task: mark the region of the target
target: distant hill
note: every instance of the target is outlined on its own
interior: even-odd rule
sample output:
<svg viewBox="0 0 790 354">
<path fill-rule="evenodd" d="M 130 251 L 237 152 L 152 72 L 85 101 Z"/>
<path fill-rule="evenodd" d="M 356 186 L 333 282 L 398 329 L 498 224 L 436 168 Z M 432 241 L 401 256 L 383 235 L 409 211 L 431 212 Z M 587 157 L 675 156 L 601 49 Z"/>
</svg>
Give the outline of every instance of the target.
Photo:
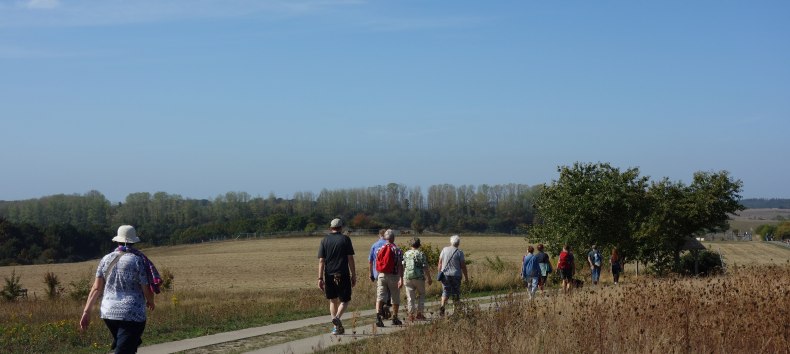
<svg viewBox="0 0 790 354">
<path fill-rule="evenodd" d="M 752 198 L 750 199 L 742 199 L 740 203 L 746 207 L 746 208 L 751 209 L 776 208 L 779 209 L 790 209 L 790 199 L 776 199 Z"/>
</svg>

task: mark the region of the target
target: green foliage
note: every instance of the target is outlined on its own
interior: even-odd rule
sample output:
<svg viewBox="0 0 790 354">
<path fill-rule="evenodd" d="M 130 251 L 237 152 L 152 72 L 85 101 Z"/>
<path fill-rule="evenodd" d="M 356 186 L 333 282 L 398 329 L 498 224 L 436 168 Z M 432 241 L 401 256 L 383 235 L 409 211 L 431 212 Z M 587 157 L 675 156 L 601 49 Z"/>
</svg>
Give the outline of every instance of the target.
<svg viewBox="0 0 790 354">
<path fill-rule="evenodd" d="M 761 240 L 766 240 L 766 237 L 770 235 L 776 235 L 777 225 L 771 224 L 763 224 L 759 226 L 755 229 L 755 233 L 760 236 Z"/>
<path fill-rule="evenodd" d="M 786 221 L 779 224 L 776 229 L 776 235 L 775 239 L 779 239 L 783 240 L 786 239 L 790 239 L 790 221 Z"/>
<path fill-rule="evenodd" d="M 84 275 L 78 279 L 69 283 L 70 288 L 68 292 L 70 298 L 76 301 L 83 301 L 87 300 L 92 284 L 92 280 L 90 276 Z"/>
<path fill-rule="evenodd" d="M 501 274 L 511 267 L 497 255 L 494 259 L 488 256 L 485 257 L 485 261 L 484 265 L 495 273 L 497 274 Z"/>
<path fill-rule="evenodd" d="M 703 250 L 697 254 L 697 267 L 698 273 L 696 275 L 703 276 L 715 275 L 721 273 L 723 269 L 723 265 L 721 259 L 721 255 L 716 252 L 708 250 Z M 693 253 L 689 252 L 681 256 L 680 267 L 679 272 L 688 275 L 695 275 L 695 258 Z"/>
<path fill-rule="evenodd" d="M 20 282 L 21 276 L 15 274 L 15 270 L 13 270 L 10 278 L 5 277 L 5 284 L 2 290 L 1 294 L 3 299 L 7 301 L 16 301 L 18 297 L 22 295 L 23 291 Z"/>
<path fill-rule="evenodd" d="M 537 221 L 527 237 L 545 243 L 553 254 L 559 254 L 563 244 L 568 244 L 577 249 L 583 249 L 595 244 L 607 248 L 615 245 L 625 253 L 633 253 L 636 246 L 631 238 L 639 219 L 645 210 L 644 199 L 647 177 L 639 177 L 639 170 L 635 168 L 622 171 L 607 164 L 588 164 L 576 163 L 571 167 L 559 167 L 560 178 L 552 184 L 545 187 L 535 203 L 537 211 Z"/>
<path fill-rule="evenodd" d="M 49 299 L 54 299 L 58 297 L 63 293 L 64 289 L 61 285 L 61 283 L 58 276 L 52 272 L 46 272 L 44 278 L 44 282 L 46 286 L 46 294 Z"/>
<path fill-rule="evenodd" d="M 160 275 L 162 280 L 161 289 L 165 291 L 169 291 L 173 290 L 174 282 L 173 284 L 174 279 L 174 275 L 170 269 L 168 268 L 163 268 Z"/>
<path fill-rule="evenodd" d="M 585 249 L 595 243 L 602 249 L 618 248 L 622 256 L 651 264 L 655 273 L 662 274 L 679 267 L 681 249 L 687 239 L 702 233 L 726 230 L 728 215 L 745 208 L 739 204 L 742 181 L 732 180 L 727 172 L 696 172 L 690 185 L 670 181 L 666 178 L 648 185 L 648 178 L 639 176 L 639 169 L 630 169 L 623 172 L 607 164 L 575 164 L 571 167 L 561 167 L 559 180 L 546 187 L 536 202 L 538 221 L 528 234 L 530 241 L 541 241 L 548 246 L 550 253 L 557 254 L 565 242 L 576 249 Z"/>
</svg>

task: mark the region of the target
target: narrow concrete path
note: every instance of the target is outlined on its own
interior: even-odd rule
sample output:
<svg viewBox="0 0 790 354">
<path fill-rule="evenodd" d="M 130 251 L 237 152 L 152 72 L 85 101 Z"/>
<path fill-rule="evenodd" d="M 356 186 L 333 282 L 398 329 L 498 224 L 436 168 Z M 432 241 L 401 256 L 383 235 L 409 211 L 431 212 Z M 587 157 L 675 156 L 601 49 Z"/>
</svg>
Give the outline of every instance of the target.
<svg viewBox="0 0 790 354">
<path fill-rule="evenodd" d="M 270 325 L 216 334 L 141 347 L 137 350 L 140 354 L 165 354 L 197 349 L 228 342 L 240 340 L 247 338 L 288 331 L 316 325 L 326 325 L 327 331 L 332 327 L 328 316 L 323 316 L 274 324 Z M 365 339 L 379 335 L 384 335 L 404 329 L 409 326 L 392 326 L 385 322 L 386 327 L 380 328 L 370 325 L 364 325 L 353 328 L 346 328 L 346 334 L 339 336 L 332 335 L 328 333 L 292 341 L 248 352 L 257 354 L 266 353 L 311 353 L 318 349 L 351 341 Z M 487 308 L 496 296 L 487 296 L 463 300 L 476 302 Z M 358 313 L 359 317 L 375 317 L 375 310 L 365 310 Z M 426 307 L 433 306 L 438 306 L 439 302 L 426 303 Z M 350 313 L 346 313 L 344 319 L 348 321 Z"/>
</svg>

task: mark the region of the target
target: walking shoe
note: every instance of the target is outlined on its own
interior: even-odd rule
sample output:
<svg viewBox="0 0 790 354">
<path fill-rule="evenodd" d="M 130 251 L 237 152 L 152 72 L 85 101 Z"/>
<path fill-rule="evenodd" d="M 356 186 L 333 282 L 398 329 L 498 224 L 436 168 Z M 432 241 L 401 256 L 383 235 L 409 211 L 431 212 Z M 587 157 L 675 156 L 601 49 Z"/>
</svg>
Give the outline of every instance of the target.
<svg viewBox="0 0 790 354">
<path fill-rule="evenodd" d="M 384 327 L 384 322 L 383 324 L 382 316 L 379 314 L 377 314 L 376 319 L 376 326 L 379 327 Z"/>
<path fill-rule="evenodd" d="M 445 308 L 443 305 L 441 308 L 440 306 L 439 312 L 439 316 L 442 317 L 445 315 Z"/>
<path fill-rule="evenodd" d="M 393 317 L 392 321 L 392 325 L 396 325 L 397 326 L 402 325 L 402 323 L 397 317 Z"/>
</svg>

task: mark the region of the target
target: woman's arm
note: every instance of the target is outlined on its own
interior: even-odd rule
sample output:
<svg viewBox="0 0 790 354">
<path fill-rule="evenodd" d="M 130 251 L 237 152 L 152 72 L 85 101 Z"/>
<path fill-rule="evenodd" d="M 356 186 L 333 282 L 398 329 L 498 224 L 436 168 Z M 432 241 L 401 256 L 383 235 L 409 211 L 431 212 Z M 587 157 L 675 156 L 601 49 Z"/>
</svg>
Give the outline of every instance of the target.
<svg viewBox="0 0 790 354">
<path fill-rule="evenodd" d="M 86 304 L 79 323 L 81 331 L 87 329 L 90 323 L 90 316 L 94 302 L 103 294 L 104 284 L 105 282 L 103 278 L 96 277 L 87 299 Z"/>
<path fill-rule="evenodd" d="M 153 311 L 155 308 L 154 294 L 149 285 L 143 284 L 145 285 L 141 285 L 142 290 L 146 300 L 146 305 L 150 311 Z"/>
</svg>

